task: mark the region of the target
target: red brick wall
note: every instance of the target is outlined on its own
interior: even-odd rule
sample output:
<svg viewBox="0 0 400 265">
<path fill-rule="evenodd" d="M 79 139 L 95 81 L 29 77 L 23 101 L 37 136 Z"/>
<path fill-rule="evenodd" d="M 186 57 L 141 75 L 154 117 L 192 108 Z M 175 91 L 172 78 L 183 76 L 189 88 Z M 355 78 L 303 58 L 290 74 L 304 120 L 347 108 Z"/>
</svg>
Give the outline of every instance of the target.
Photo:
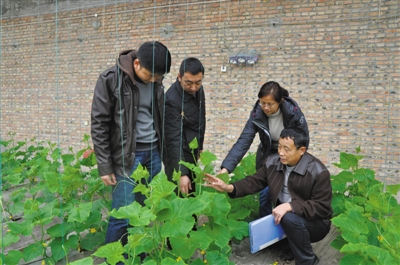
<svg viewBox="0 0 400 265">
<path fill-rule="evenodd" d="M 113 64 L 118 53 L 124 49 L 137 48 L 143 41 L 160 40 L 170 48 L 173 56 L 172 72 L 165 79 L 166 88 L 174 82 L 181 60 L 188 56 L 197 56 L 206 66 L 205 86 L 207 102 L 207 127 L 206 148 L 217 155 L 222 160 L 242 130 L 261 85 L 270 79 L 279 82 L 300 105 L 308 120 L 311 136 L 310 152 L 318 157 L 335 173 L 334 162 L 338 162 L 340 151 L 353 152 L 358 145 L 366 157 L 362 165 L 375 169 L 380 179 L 390 183 L 398 183 L 400 164 L 400 28 L 400 1 L 235 1 L 159 1 L 155 4 L 150 1 L 77 10 L 9 19 L 4 17 L 1 23 L 1 136 L 5 140 L 9 131 L 15 132 L 18 140 L 35 137 L 39 141 L 52 141 L 64 146 L 81 147 L 83 135 L 90 132 L 90 110 L 93 89 L 98 75 Z M 236 66 L 227 64 L 228 51 L 244 49 L 257 49 L 261 57 L 254 66 Z M 92 26 L 95 12 L 102 25 L 96 31 Z M 221 66 L 227 66 L 227 72 L 220 72 Z M 257 137 L 252 148 L 253 153 L 258 142 Z"/>
</svg>

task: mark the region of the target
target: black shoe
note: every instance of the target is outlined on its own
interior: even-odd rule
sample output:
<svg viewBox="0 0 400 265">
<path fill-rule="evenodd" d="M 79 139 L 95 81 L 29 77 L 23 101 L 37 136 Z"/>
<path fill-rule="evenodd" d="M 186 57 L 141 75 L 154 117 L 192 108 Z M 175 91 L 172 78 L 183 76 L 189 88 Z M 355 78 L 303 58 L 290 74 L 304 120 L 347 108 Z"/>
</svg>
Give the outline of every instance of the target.
<svg viewBox="0 0 400 265">
<path fill-rule="evenodd" d="M 281 259 L 279 260 L 285 261 L 289 261 L 294 260 L 294 255 L 290 247 L 288 248 L 287 248 L 281 253 L 279 258 Z"/>
<path fill-rule="evenodd" d="M 315 255 L 313 262 L 313 265 L 317 265 L 319 262 L 319 258 Z"/>
</svg>

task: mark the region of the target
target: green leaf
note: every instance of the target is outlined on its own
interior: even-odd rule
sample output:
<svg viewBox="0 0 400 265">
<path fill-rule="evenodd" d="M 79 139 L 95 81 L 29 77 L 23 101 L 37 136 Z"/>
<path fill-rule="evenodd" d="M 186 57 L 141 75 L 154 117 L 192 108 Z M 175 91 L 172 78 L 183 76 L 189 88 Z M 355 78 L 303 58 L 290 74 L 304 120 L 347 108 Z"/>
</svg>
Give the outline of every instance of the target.
<svg viewBox="0 0 400 265">
<path fill-rule="evenodd" d="M 69 253 L 71 249 L 76 249 L 78 245 L 78 243 L 79 237 L 76 235 L 72 235 L 67 238 L 59 237 L 53 239 L 49 246 L 51 248 L 52 256 L 56 261 L 58 261 L 65 257 Z"/>
<path fill-rule="evenodd" d="M 151 204 L 152 205 L 156 205 L 160 202 L 162 198 L 165 198 L 172 194 L 175 194 L 175 190 L 177 186 L 168 180 L 166 175 L 161 173 L 155 176 L 149 185 L 152 191 L 150 198 L 148 198 Z"/>
<path fill-rule="evenodd" d="M 206 250 L 212 242 L 213 240 L 213 238 L 212 238 L 207 235 L 207 231 L 199 230 L 197 231 L 190 231 L 190 238 L 196 242 L 197 242 L 199 250 Z"/>
<path fill-rule="evenodd" d="M 118 219 L 123 219 L 128 218 L 129 220 L 129 224 L 133 226 L 143 226 L 147 225 L 152 221 L 156 219 L 156 217 L 152 212 L 152 211 L 146 208 L 143 207 L 136 201 L 131 204 L 127 206 L 120 207 L 118 210 L 114 209 L 108 214 Z"/>
<path fill-rule="evenodd" d="M 103 258 L 107 258 L 107 262 L 113 265 L 114 264 L 125 261 L 125 259 L 122 255 L 126 252 L 121 243 L 121 242 L 117 241 L 117 242 L 110 243 L 100 247 L 100 248 L 96 250 L 96 252 L 92 255 Z"/>
<path fill-rule="evenodd" d="M 44 254 L 44 249 L 43 245 L 39 242 L 28 245 L 23 251 L 23 257 L 26 262 L 28 262 Z"/>
<path fill-rule="evenodd" d="M 17 242 L 21 239 L 20 238 L 19 236 L 9 232 L 7 232 L 2 238 L 2 240 L 0 240 L 0 248 L 3 249 L 8 246 L 12 245 L 12 244 Z"/>
<path fill-rule="evenodd" d="M 386 191 L 393 195 L 397 195 L 397 194 L 400 190 L 400 184 L 396 184 L 394 185 L 387 185 L 386 187 Z"/>
<path fill-rule="evenodd" d="M 229 261 L 227 257 L 216 251 L 212 251 L 207 253 L 206 254 L 206 259 L 208 264 L 217 265 L 224 265 L 233 264 L 233 263 Z"/>
<path fill-rule="evenodd" d="M 104 234 L 100 233 L 93 233 L 95 234 L 89 233 L 81 240 L 80 245 L 81 243 L 81 248 L 85 250 L 92 251 L 98 246 L 102 244 L 103 244 L 104 240 L 105 239 Z"/>
<path fill-rule="evenodd" d="M 65 154 L 61 155 L 61 157 L 63 161 L 63 165 L 71 165 L 71 164 L 75 159 L 74 155 L 70 154 Z"/>
<path fill-rule="evenodd" d="M 148 179 L 150 175 L 147 169 L 139 163 L 139 164 L 133 173 L 132 172 L 131 178 L 133 178 L 134 179 L 136 183 L 141 183 L 141 179 L 143 178 Z"/>
<path fill-rule="evenodd" d="M 232 220 L 228 219 L 230 220 L 227 220 L 227 225 L 229 228 L 231 235 L 232 236 L 239 240 L 242 240 L 243 238 L 244 237 L 249 236 L 249 226 L 248 222 Z"/>
<path fill-rule="evenodd" d="M 193 150 L 198 148 L 198 142 L 196 136 L 189 144 L 189 148 Z"/>
<path fill-rule="evenodd" d="M 170 241 L 175 254 L 185 259 L 189 259 L 195 252 L 198 247 L 198 246 L 197 242 L 192 239 L 182 235 L 183 236 L 171 237 L 170 236 Z"/>
<path fill-rule="evenodd" d="M 346 169 L 345 170 L 352 168 L 356 168 L 358 165 L 358 161 L 362 159 L 364 157 L 360 156 L 357 156 L 355 155 L 342 152 L 340 154 L 340 164 L 334 163 L 334 165 L 342 169 Z"/>
<path fill-rule="evenodd" d="M 60 185 L 61 183 L 59 174 L 55 172 L 45 172 L 44 175 L 46 187 L 53 193 L 59 192 L 60 190 Z"/>
<path fill-rule="evenodd" d="M 354 177 L 352 172 L 348 171 L 342 171 L 336 175 L 331 176 L 331 179 L 337 180 L 345 184 L 347 182 L 352 182 Z"/>
<path fill-rule="evenodd" d="M 47 234 L 53 237 L 53 238 L 58 237 L 62 237 L 71 232 L 72 230 L 73 232 L 73 224 L 65 222 L 64 222 L 60 224 L 56 224 L 50 227 L 46 230 Z"/>
<path fill-rule="evenodd" d="M 21 251 L 13 250 L 11 250 L 5 255 L 4 260 L 4 264 L 19 264 L 20 261 L 23 257 L 23 253 L 22 255 Z"/>
<path fill-rule="evenodd" d="M 14 222 L 12 222 L 8 223 L 8 226 L 12 233 L 16 234 L 20 234 L 24 236 L 30 236 L 32 233 L 33 229 L 33 225 L 31 221 L 25 220 L 20 223 Z"/>
<path fill-rule="evenodd" d="M 75 221 L 80 223 L 85 221 L 89 217 L 91 209 L 92 209 L 92 202 L 87 202 L 85 203 L 80 203 L 71 208 L 68 212 L 68 222 L 73 222 Z"/>
<path fill-rule="evenodd" d="M 389 264 L 397 264 L 395 263 L 399 260 L 395 260 L 393 256 L 387 250 L 380 247 L 378 247 L 370 245 L 363 245 L 361 251 L 364 255 L 369 257 L 377 263 L 375 264 L 380 264 L 384 265 Z"/>
<path fill-rule="evenodd" d="M 163 226 L 160 234 L 164 237 L 170 237 L 174 236 L 185 235 L 193 228 L 195 221 L 192 215 L 197 212 L 202 211 L 207 206 L 203 202 L 193 198 L 181 198 L 177 197 L 171 201 L 171 208 L 168 213 L 167 220 Z"/>
<path fill-rule="evenodd" d="M 70 265 L 93 265 L 93 258 L 89 257 L 88 257 L 75 261 L 68 263 Z"/>
<path fill-rule="evenodd" d="M 367 259 L 359 254 L 355 253 L 356 254 L 347 254 L 340 259 L 340 265 L 361 264 L 368 264 L 364 262 L 367 261 L 365 260 Z M 374 265 L 376 264 L 371 264 L 370 262 L 370 265 Z"/>
<path fill-rule="evenodd" d="M 209 225 L 207 225 L 200 228 L 203 229 L 204 229 L 209 237 L 213 238 L 215 240 L 215 244 L 221 248 L 222 248 L 227 245 L 231 237 L 229 229 L 223 226 L 217 224 L 213 224 L 212 227 Z M 210 263 L 213 264 L 215 263 Z"/>
<path fill-rule="evenodd" d="M 203 165 L 208 165 L 212 163 L 212 162 L 217 160 L 217 157 L 212 153 L 206 150 L 204 151 L 200 154 L 200 160 Z"/>
<path fill-rule="evenodd" d="M 345 241 L 341 235 L 337 235 L 335 239 L 331 242 L 330 246 L 331 246 L 336 249 L 339 250 L 346 244 L 349 242 Z"/>
</svg>

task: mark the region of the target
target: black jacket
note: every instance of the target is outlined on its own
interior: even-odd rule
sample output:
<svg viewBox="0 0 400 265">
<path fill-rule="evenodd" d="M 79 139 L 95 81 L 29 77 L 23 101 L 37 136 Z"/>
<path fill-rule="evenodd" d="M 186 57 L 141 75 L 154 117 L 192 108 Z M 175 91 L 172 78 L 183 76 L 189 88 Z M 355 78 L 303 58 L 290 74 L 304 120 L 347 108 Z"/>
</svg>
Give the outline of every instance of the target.
<svg viewBox="0 0 400 265">
<path fill-rule="evenodd" d="M 221 168 L 225 168 L 231 173 L 249 149 L 255 137 L 256 133 L 258 133 L 260 138 L 260 144 L 257 151 L 256 168 L 259 169 L 262 165 L 262 163 L 270 153 L 272 142 L 269 130 L 268 117 L 259 105 L 259 99 L 255 104 L 248 120 L 240 136 L 229 152 L 221 165 Z M 283 118 L 283 122 L 284 128 L 291 127 L 295 127 L 303 129 L 308 136 L 309 134 L 307 123 L 303 113 L 297 103 L 291 97 L 284 97 L 284 100 L 280 106 Z"/>
<path fill-rule="evenodd" d="M 288 180 L 288 189 L 292 199 L 290 203 L 293 210 L 296 214 L 309 220 L 320 219 L 331 219 L 333 212 L 331 204 L 332 200 L 332 189 L 330 177 L 330 173 L 322 162 L 307 152 L 305 152 L 298 163 L 290 174 Z M 234 191 L 228 195 L 234 197 L 241 197 L 250 194 L 256 194 L 269 185 L 271 198 L 275 206 L 277 205 L 278 197 L 283 185 L 285 177 L 284 166 L 280 161 L 279 155 L 275 154 L 268 157 L 259 170 L 253 176 L 249 176 L 243 179 L 233 183 L 234 187 Z"/>
<path fill-rule="evenodd" d="M 139 100 L 139 91 L 134 77 L 133 62 L 136 58 L 136 51 L 131 50 L 121 52 L 115 66 L 108 69 L 99 75 L 94 91 L 91 114 L 91 135 L 97 160 L 99 175 L 102 176 L 114 173 L 121 175 L 127 175 L 134 165 L 136 145 L 136 124 L 138 112 Z M 161 154 L 162 135 L 161 132 L 164 102 L 164 87 L 159 79 L 154 85 L 153 99 L 154 105 L 154 125 L 158 139 L 158 147 Z"/>
<path fill-rule="evenodd" d="M 187 175 L 190 177 L 190 170 L 184 166 L 177 163 L 181 160 L 187 162 L 194 163 L 199 155 L 199 151 L 203 150 L 203 146 L 206 123 L 205 114 L 206 110 L 205 105 L 205 97 L 203 87 L 202 87 L 196 92 L 195 96 L 184 91 L 178 80 L 169 88 L 165 94 L 165 121 L 164 128 L 166 148 L 164 159 L 165 173 L 166 171 L 167 176 L 171 177 L 174 169 L 180 169 L 182 175 Z M 198 148 L 194 150 L 194 159 L 188 144 L 195 138 L 197 138 L 198 144 Z"/>
</svg>

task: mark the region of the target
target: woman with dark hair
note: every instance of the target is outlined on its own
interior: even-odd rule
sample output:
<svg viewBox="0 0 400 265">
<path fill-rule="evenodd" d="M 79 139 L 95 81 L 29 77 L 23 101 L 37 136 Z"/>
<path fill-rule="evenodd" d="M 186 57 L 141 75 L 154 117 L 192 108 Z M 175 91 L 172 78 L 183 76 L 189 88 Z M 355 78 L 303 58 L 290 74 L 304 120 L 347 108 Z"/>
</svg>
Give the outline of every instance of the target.
<svg viewBox="0 0 400 265">
<path fill-rule="evenodd" d="M 220 174 L 232 172 L 249 149 L 255 137 L 258 132 L 261 141 L 256 154 L 256 169 L 259 169 L 268 155 L 277 153 L 278 143 L 281 131 L 285 128 L 292 127 L 296 127 L 304 130 L 307 136 L 309 136 L 308 126 L 305 118 L 297 103 L 293 99 L 289 97 L 289 92 L 274 81 L 269 81 L 262 86 L 258 94 L 258 99 L 251 112 L 248 120 L 240 136 L 222 163 Z M 260 203 L 259 212 L 261 218 L 272 213 L 272 207 L 268 187 L 260 192 Z"/>
</svg>

